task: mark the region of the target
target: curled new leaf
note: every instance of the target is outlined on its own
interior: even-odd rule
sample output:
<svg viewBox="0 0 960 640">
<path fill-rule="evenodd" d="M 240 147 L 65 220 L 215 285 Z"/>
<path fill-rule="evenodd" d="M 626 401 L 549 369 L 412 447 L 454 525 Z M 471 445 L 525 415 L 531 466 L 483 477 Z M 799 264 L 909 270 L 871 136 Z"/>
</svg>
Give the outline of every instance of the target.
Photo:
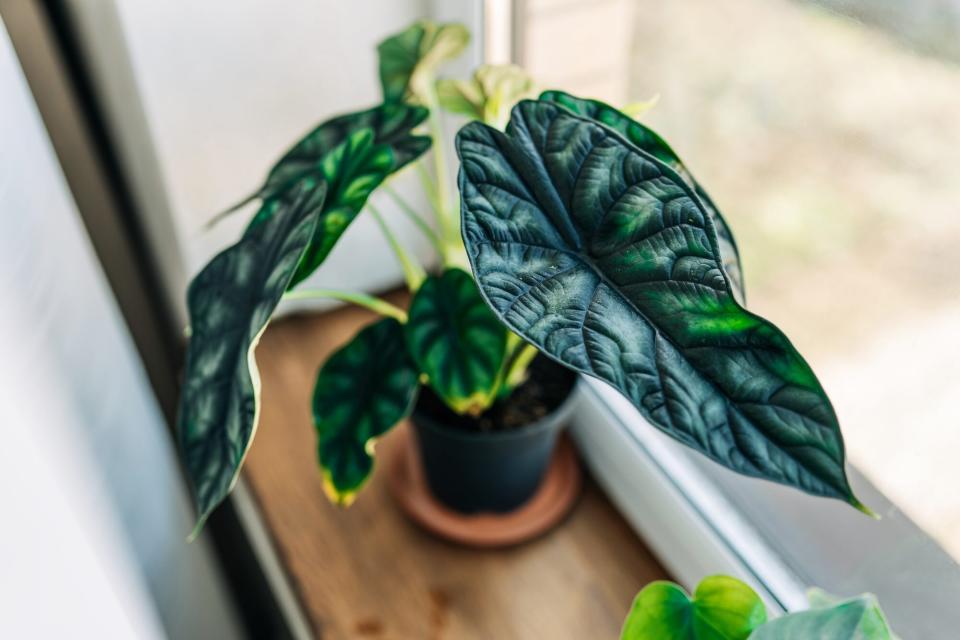
<svg viewBox="0 0 960 640">
<path fill-rule="evenodd" d="M 268 199 L 262 207 L 271 211 L 262 223 L 248 229 L 240 241 L 217 255 L 192 281 L 188 292 L 191 332 L 186 361 L 186 372 L 178 416 L 178 438 L 199 511 L 199 526 L 232 488 L 255 432 L 259 413 L 259 382 L 254 355 L 256 345 L 311 239 L 323 205 L 325 187 L 306 178 L 280 197 Z"/>
<path fill-rule="evenodd" d="M 461 24 L 438 24 L 424 20 L 415 23 L 403 31 L 386 39 L 378 45 L 379 69 L 384 100 L 388 102 L 400 102 L 414 98 L 423 102 L 423 95 L 429 90 L 437 69 L 443 63 L 460 55 L 469 42 L 469 31 Z"/>
<path fill-rule="evenodd" d="M 478 120 L 500 129 L 504 127 L 509 116 L 510 109 L 520 100 L 533 97 L 535 86 L 532 79 L 521 66 L 509 65 L 482 65 L 470 80 L 443 79 L 437 82 L 437 92 L 440 105 L 446 110 Z"/>
<path fill-rule="evenodd" d="M 730 278 L 733 290 L 740 302 L 744 302 L 744 290 L 739 255 L 733 235 L 716 205 L 669 145 L 655 132 L 616 109 L 602 102 L 596 100 L 579 98 L 560 91 L 547 91 L 540 95 L 541 100 L 558 104 L 574 113 L 594 120 L 614 129 L 639 148 L 670 167 L 693 189 L 713 221 L 717 235 L 724 268 Z"/>
<path fill-rule="evenodd" d="M 747 640 L 752 632 L 766 621 L 766 610 L 762 600 L 748 585 L 731 577 L 718 575 L 708 577 L 701 581 L 692 598 L 677 584 L 665 581 L 652 582 L 639 592 L 625 621 L 620 636 L 621 640 Z"/>
<path fill-rule="evenodd" d="M 313 411 L 318 440 L 318 458 L 323 474 L 325 490 L 333 501 L 348 506 L 370 475 L 373 465 L 373 448 L 376 440 L 409 414 L 412 409 L 418 387 L 418 374 L 407 353 L 402 326 L 396 319 L 386 318 L 364 328 L 346 345 L 333 354 L 323 366 L 318 375 L 313 396 Z"/>
<path fill-rule="evenodd" d="M 681 442 L 737 472 L 790 485 L 813 494 L 840 498 L 862 509 L 845 478 L 843 440 L 831 403 L 808 365 L 776 326 L 742 308 L 735 298 L 718 249 L 714 222 L 685 181 L 671 168 L 627 141 L 618 132 L 550 103 L 526 101 L 516 106 L 505 134 L 479 123 L 468 124 L 458 134 L 464 239 L 473 271 L 485 299 L 508 327 L 566 366 L 606 381 L 628 398 L 651 423 Z"/>
<path fill-rule="evenodd" d="M 441 276 L 428 278 L 419 289 L 411 302 L 406 330 L 406 335 L 410 353 L 422 373 L 426 374 L 431 387 L 455 412 L 477 414 L 489 407 L 495 398 L 497 376 L 503 361 L 507 338 L 506 330 L 483 300 L 472 277 L 462 270 L 454 268 L 445 271 Z"/>
</svg>

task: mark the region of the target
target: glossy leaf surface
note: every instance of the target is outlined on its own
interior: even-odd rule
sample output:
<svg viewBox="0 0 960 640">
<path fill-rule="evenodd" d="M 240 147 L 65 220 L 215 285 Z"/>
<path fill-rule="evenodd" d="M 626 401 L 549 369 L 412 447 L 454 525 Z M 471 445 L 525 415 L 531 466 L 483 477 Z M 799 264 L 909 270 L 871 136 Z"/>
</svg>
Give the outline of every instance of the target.
<svg viewBox="0 0 960 640">
<path fill-rule="evenodd" d="M 479 120 L 501 130 L 508 120 L 510 109 L 521 99 L 534 97 L 535 86 L 531 77 L 519 66 L 509 64 L 505 65 L 484 65 L 478 68 L 470 80 L 444 79 L 437 82 L 437 91 L 440 104 L 445 110 Z"/>
<path fill-rule="evenodd" d="M 185 378 L 178 418 L 178 438 L 187 470 L 191 479 L 201 523 L 232 488 L 255 432 L 259 413 L 259 382 L 254 355 L 256 345 L 311 239 L 322 209 L 325 191 L 324 186 L 308 179 L 299 183 L 281 197 L 268 200 L 263 206 L 271 212 L 262 223 L 247 230 L 240 241 L 217 255 L 193 280 L 188 290 L 191 336 L 187 352 Z"/>
<path fill-rule="evenodd" d="M 462 24 L 438 24 L 425 20 L 415 23 L 402 32 L 388 38 L 378 45 L 379 69 L 384 100 L 388 102 L 399 102 L 422 96 L 441 64 L 460 55 L 469 43 L 469 32 Z"/>
<path fill-rule="evenodd" d="M 574 113 L 597 121 L 614 129 L 639 148 L 672 168 L 694 191 L 713 220 L 718 239 L 724 267 L 740 303 L 744 302 L 742 272 L 738 251 L 733 235 L 718 208 L 670 146 L 655 132 L 618 110 L 600 101 L 579 98 L 560 91 L 547 91 L 540 95 L 541 100 L 558 104 Z"/>
<path fill-rule="evenodd" d="M 868 593 L 855 598 L 828 604 L 821 602 L 824 606 L 796 613 L 788 614 L 767 623 L 750 636 L 750 640 L 896 640 L 875 597 Z"/>
<path fill-rule="evenodd" d="M 831 404 L 809 366 L 775 326 L 738 305 L 721 262 L 713 221 L 684 180 L 670 168 L 608 128 L 549 103 L 524 101 L 515 108 L 506 134 L 476 122 L 468 125 L 458 135 L 464 238 L 472 268 L 486 300 L 508 327 L 571 368 L 606 381 L 627 397 L 654 426 L 736 472 L 791 485 L 813 494 L 840 498 L 862 508 L 851 492 L 845 475 L 843 442 Z"/>
<path fill-rule="evenodd" d="M 677 584 L 665 581 L 650 582 L 636 597 L 621 632 L 621 640 L 746 640 L 754 630 L 766 620 L 766 609 L 758 595 L 743 582 L 727 576 L 710 576 L 701 581 L 692 598 Z"/>
<path fill-rule="evenodd" d="M 368 128 L 372 133 L 374 146 L 390 148 L 393 163 L 392 170 L 396 171 L 417 158 L 429 149 L 432 140 L 427 136 L 415 135 L 411 132 L 424 121 L 428 115 L 426 108 L 396 103 L 386 103 L 364 111 L 343 115 L 324 122 L 306 135 L 281 157 L 271 170 L 265 184 L 259 192 L 259 197 L 268 197 L 285 188 L 292 182 L 315 171 L 324 158 L 340 145 L 351 135 Z"/>
<path fill-rule="evenodd" d="M 410 353 L 422 373 L 427 375 L 431 387 L 455 412 L 476 414 L 490 406 L 495 398 L 495 385 L 505 352 L 507 336 L 506 329 L 483 300 L 472 277 L 461 269 L 451 268 L 438 277 L 429 277 L 417 292 L 410 304 L 406 333 Z"/>
<path fill-rule="evenodd" d="M 365 327 L 346 345 L 333 354 L 322 367 L 318 375 L 313 396 L 313 411 L 318 440 L 318 459 L 323 473 L 325 490 L 333 501 L 348 506 L 369 476 L 373 467 L 373 448 L 377 439 L 409 414 L 412 409 L 418 387 L 418 374 L 406 350 L 402 325 L 396 319 L 386 318 Z"/>
</svg>

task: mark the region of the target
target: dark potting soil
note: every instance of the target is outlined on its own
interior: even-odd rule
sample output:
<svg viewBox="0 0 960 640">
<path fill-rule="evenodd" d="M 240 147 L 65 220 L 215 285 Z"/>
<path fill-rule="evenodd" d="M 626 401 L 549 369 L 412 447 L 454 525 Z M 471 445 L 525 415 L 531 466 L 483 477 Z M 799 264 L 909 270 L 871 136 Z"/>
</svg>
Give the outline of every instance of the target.
<svg viewBox="0 0 960 640">
<path fill-rule="evenodd" d="M 465 431 L 501 431 L 522 428 L 540 419 L 559 407 L 572 391 L 577 379 L 576 373 L 539 354 L 530 365 L 527 380 L 505 398 L 497 401 L 486 411 L 479 416 L 459 415 L 450 410 L 429 387 L 423 387 L 417 402 L 416 412 L 428 416 L 440 424 Z"/>
</svg>

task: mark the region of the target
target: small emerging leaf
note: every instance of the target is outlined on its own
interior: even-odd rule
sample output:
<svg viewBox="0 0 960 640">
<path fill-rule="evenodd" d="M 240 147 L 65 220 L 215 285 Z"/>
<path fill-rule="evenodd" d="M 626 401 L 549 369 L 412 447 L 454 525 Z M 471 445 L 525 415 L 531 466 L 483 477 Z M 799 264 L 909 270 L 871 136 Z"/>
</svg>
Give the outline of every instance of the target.
<svg viewBox="0 0 960 640">
<path fill-rule="evenodd" d="M 378 46 L 380 76 L 384 99 L 388 103 L 414 100 L 425 102 L 423 97 L 441 64 L 460 55 L 469 43 L 469 32 L 462 24 L 438 24 L 424 20 L 413 24 L 405 30 L 384 40 Z"/>
<path fill-rule="evenodd" d="M 325 187 L 307 178 L 282 196 L 267 200 L 262 207 L 271 211 L 263 223 L 248 229 L 240 241 L 217 255 L 193 280 L 188 290 L 191 336 L 187 351 L 185 379 L 178 416 L 178 438 L 199 511 L 198 528 L 210 513 L 226 496 L 234 484 L 256 429 L 259 413 L 259 382 L 254 355 L 256 345 L 312 237 L 324 201 Z"/>
<path fill-rule="evenodd" d="M 760 597 L 745 583 L 727 576 L 710 576 L 700 582 L 692 599 L 679 585 L 664 581 L 651 582 L 637 595 L 623 626 L 620 640 L 746 640 L 754 630 L 766 621 L 766 609 Z"/>
<path fill-rule="evenodd" d="M 419 289 L 410 304 L 406 335 L 410 353 L 422 373 L 426 374 L 431 387 L 454 412 L 477 414 L 489 407 L 495 398 L 497 376 L 503 361 L 507 337 L 506 329 L 488 307 L 481 296 L 472 277 L 461 269 L 448 269 L 439 277 L 429 277 Z"/>
<path fill-rule="evenodd" d="M 736 300 L 722 260 L 713 219 L 680 175 L 609 128 L 548 102 L 522 101 L 515 109 L 505 134 L 479 123 L 468 124 L 458 135 L 464 242 L 483 297 L 508 327 L 568 367 L 606 381 L 628 398 L 650 422 L 675 439 L 739 473 L 780 482 L 817 495 L 839 498 L 864 509 L 853 495 L 845 475 L 843 442 L 833 407 L 809 366 L 775 325 L 745 310 Z"/>
<path fill-rule="evenodd" d="M 505 126 L 511 108 L 522 99 L 534 97 L 535 87 L 532 79 L 520 66 L 509 65 L 482 65 L 469 81 L 445 79 L 438 81 L 437 88 L 440 105 L 448 111 L 482 121 L 501 130 Z"/>
<path fill-rule="evenodd" d="M 813 596 L 811 604 L 816 602 L 818 606 L 809 610 L 785 615 L 762 626 L 751 636 L 749 640 L 808 640 L 812 639 L 825 640 L 896 640 L 882 611 L 875 597 L 869 593 L 847 600 L 839 601 L 825 596 Z"/>
<path fill-rule="evenodd" d="M 745 301 L 742 272 L 738 250 L 732 232 L 719 210 L 707 193 L 693 176 L 670 146 L 655 132 L 616 109 L 598 100 L 582 99 L 560 91 L 547 91 L 540 95 L 541 100 L 558 104 L 578 115 L 585 116 L 613 129 L 642 150 L 670 167 L 692 188 L 713 220 L 724 268 L 730 278 L 734 293 L 741 304 Z"/>
<path fill-rule="evenodd" d="M 331 500 L 343 505 L 349 505 L 368 478 L 373 468 L 373 451 L 376 440 L 408 415 L 412 409 L 418 388 L 418 375 L 407 353 L 402 326 L 396 319 L 385 318 L 366 327 L 327 360 L 318 374 L 313 397 L 313 411 L 318 440 L 318 458 L 324 480 L 324 488 Z"/>
</svg>

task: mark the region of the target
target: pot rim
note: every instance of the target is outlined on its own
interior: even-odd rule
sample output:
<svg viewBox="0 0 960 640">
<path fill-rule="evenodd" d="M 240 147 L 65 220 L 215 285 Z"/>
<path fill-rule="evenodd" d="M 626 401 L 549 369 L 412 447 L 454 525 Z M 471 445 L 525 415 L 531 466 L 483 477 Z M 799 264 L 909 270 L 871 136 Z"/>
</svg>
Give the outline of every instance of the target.
<svg viewBox="0 0 960 640">
<path fill-rule="evenodd" d="M 469 442 L 497 440 L 503 441 L 524 438 L 541 431 L 545 431 L 560 422 L 565 422 L 573 412 L 575 401 L 582 387 L 582 376 L 578 375 L 566 398 L 552 411 L 535 421 L 520 428 L 497 431 L 468 431 L 461 429 L 450 428 L 443 426 L 442 422 L 425 415 L 418 415 L 415 408 L 411 416 L 411 420 L 417 428 L 425 429 L 448 438 Z"/>
</svg>

